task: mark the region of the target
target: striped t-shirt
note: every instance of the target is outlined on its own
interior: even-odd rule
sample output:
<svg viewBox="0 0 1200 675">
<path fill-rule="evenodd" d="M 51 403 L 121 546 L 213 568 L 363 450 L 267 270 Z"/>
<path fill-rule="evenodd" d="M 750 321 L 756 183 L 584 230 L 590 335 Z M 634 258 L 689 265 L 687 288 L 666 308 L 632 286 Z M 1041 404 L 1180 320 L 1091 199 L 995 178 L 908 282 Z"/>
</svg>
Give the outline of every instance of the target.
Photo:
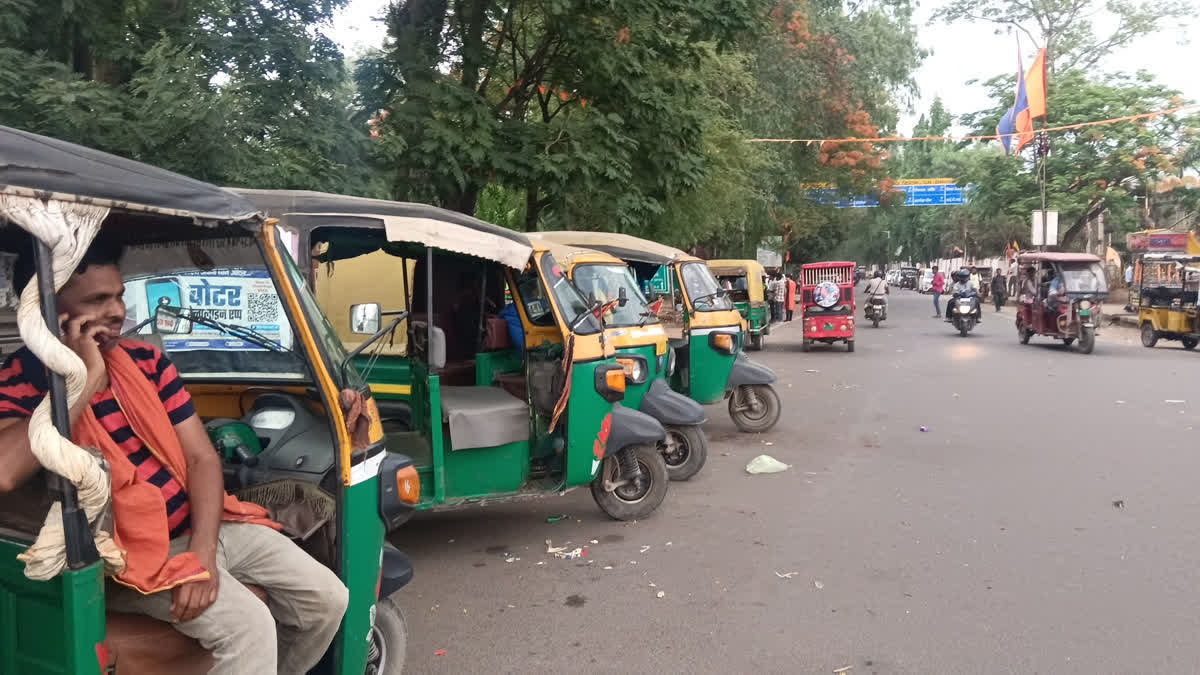
<svg viewBox="0 0 1200 675">
<path fill-rule="evenodd" d="M 138 479 L 153 484 L 161 490 L 165 504 L 171 539 L 186 534 L 190 528 L 190 507 L 185 489 L 167 470 L 140 438 L 135 436 L 128 420 L 120 408 L 111 388 L 107 387 L 92 398 L 91 407 L 97 419 L 136 468 Z M 29 417 L 48 391 L 48 380 L 45 368 L 26 347 L 10 355 L 0 369 L 0 419 Z M 195 408 L 174 365 L 160 351 L 149 345 L 135 342 L 122 342 L 117 348 L 124 349 L 156 388 L 172 424 L 179 424 L 195 414 Z"/>
</svg>

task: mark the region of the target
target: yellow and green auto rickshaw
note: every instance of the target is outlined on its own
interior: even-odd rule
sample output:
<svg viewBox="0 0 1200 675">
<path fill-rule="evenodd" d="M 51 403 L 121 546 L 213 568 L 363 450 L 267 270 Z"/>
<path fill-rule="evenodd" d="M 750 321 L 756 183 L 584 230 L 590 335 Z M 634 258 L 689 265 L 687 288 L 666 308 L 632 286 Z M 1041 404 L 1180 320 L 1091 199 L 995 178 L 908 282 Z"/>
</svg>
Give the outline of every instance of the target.
<svg viewBox="0 0 1200 675">
<path fill-rule="evenodd" d="M 621 403 L 626 391 L 626 376 L 604 334 L 597 308 L 588 304 L 569 281 L 545 243 L 462 214 L 424 205 L 297 191 L 241 190 L 237 191 L 298 235 L 296 251 L 308 254 L 309 282 L 321 297 L 341 300 L 323 307 L 329 314 L 347 316 L 349 333 L 377 337 L 401 329 L 408 335 L 404 354 L 356 346 L 351 351 L 380 403 L 389 449 L 412 457 L 421 481 L 420 509 L 444 509 L 561 492 L 586 484 L 603 512 L 616 519 L 640 519 L 655 511 L 667 493 L 668 469 L 658 446 L 667 436 L 660 421 Z M 402 301 L 388 308 L 378 303 L 382 287 L 400 288 Z M 322 286 L 339 286 L 334 294 L 322 291 Z"/>
<path fill-rule="evenodd" d="M 126 246 L 122 263 L 129 339 L 159 343 L 177 367 L 222 460 L 227 491 L 265 507 L 304 550 L 337 573 L 349 590 L 349 604 L 340 629 L 318 670 L 340 674 L 401 673 L 407 639 L 404 618 L 391 596 L 413 576 L 408 558 L 385 542 L 386 533 L 409 518 L 419 495 L 419 481 L 409 458 L 386 452 L 375 405 L 314 301 L 276 226 L 248 202 L 228 191 L 130 160 L 0 126 L 0 249 L 32 255 L 36 276 L 23 292 L 19 336 L 43 363 L 59 364 L 50 378 L 49 392 L 30 421 L 31 446 L 44 471 L 0 496 L 0 673 L 196 673 L 208 670 L 211 654 L 170 625 L 141 615 L 105 611 L 105 566 L 122 561 L 106 517 L 111 486 L 105 462 L 59 437 L 68 434 L 69 381 L 83 375 L 58 341 L 56 294 L 98 231 Z M 22 552 L 33 558 L 28 568 L 16 559 Z M 50 549 L 31 548 L 35 538 Z"/>
<path fill-rule="evenodd" d="M 1179 340 L 1185 349 L 1192 350 L 1200 343 L 1200 324 L 1197 313 L 1197 295 L 1200 290 L 1200 256 L 1177 253 L 1145 253 L 1137 261 L 1130 301 L 1137 309 L 1142 344 L 1148 348 L 1154 347 L 1160 339 Z"/>
<path fill-rule="evenodd" d="M 621 260 L 603 252 L 552 243 L 549 249 L 578 290 L 590 303 L 602 308 L 606 340 L 615 347 L 617 363 L 622 364 L 626 377 L 626 393 L 623 404 L 640 410 L 662 422 L 667 436 L 661 446 L 671 480 L 686 480 L 697 474 L 706 462 L 708 446 L 707 437 L 701 425 L 707 420 L 704 409 L 695 401 L 671 389 L 668 380 L 675 368 L 675 352 L 668 347 L 667 334 L 658 318 L 656 308 L 644 296 L 630 268 Z"/>
<path fill-rule="evenodd" d="M 707 265 L 747 323 L 748 340 L 746 344 L 748 349 L 761 350 L 766 338 L 770 333 L 770 309 L 764 294 L 764 282 L 766 272 L 762 265 L 754 260 L 721 259 L 707 261 Z"/>
<path fill-rule="evenodd" d="M 703 404 L 713 404 L 727 398 L 729 415 L 742 432 L 766 432 L 775 426 L 781 414 L 780 400 L 772 385 L 777 378 L 770 369 L 750 360 L 741 349 L 744 321 L 703 260 L 672 247 L 620 233 L 561 231 L 539 233 L 540 237 L 559 243 L 601 251 L 622 260 L 634 271 L 637 281 L 655 292 L 665 291 L 682 320 L 669 336 L 676 358 L 675 374 L 670 378 L 672 388 Z"/>
</svg>

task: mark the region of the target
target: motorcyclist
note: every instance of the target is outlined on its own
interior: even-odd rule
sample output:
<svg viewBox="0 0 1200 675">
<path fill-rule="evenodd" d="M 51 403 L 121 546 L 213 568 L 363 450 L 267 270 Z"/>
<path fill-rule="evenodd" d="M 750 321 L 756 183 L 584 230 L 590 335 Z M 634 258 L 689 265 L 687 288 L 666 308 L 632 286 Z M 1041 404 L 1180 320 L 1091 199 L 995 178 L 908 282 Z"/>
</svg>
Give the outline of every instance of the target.
<svg viewBox="0 0 1200 675">
<path fill-rule="evenodd" d="M 864 312 L 870 306 L 870 302 L 873 298 L 880 297 L 883 299 L 882 312 L 882 319 L 886 320 L 887 315 L 888 301 L 887 295 L 890 295 L 890 290 L 886 282 L 882 271 L 876 270 L 871 280 L 867 283 L 865 291 L 867 295 L 867 303 L 864 308 Z"/>
<path fill-rule="evenodd" d="M 971 273 L 967 268 L 963 267 L 953 272 L 951 276 L 954 283 L 951 290 L 952 294 L 952 299 L 947 305 L 946 316 L 945 320 L 948 322 L 952 321 L 952 309 L 957 305 L 954 301 L 962 297 L 977 297 L 977 293 L 975 288 L 971 282 Z M 976 311 L 976 323 L 982 322 L 982 313 L 977 302 Z"/>
</svg>

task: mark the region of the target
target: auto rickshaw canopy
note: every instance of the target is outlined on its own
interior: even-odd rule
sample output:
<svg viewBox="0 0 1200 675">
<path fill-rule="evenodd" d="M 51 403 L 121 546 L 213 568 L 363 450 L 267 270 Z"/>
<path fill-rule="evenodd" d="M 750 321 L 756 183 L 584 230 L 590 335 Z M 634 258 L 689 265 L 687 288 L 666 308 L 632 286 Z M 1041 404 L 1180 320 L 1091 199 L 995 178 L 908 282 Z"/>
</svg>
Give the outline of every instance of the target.
<svg viewBox="0 0 1200 675">
<path fill-rule="evenodd" d="M 79 145 L 0 125 L 0 193 L 100 206 L 120 211 L 130 211 L 189 218 L 207 224 L 259 219 L 260 214 L 253 204 L 227 190 L 162 169 Z"/>
<path fill-rule="evenodd" d="M 541 237 L 552 242 L 591 249 L 603 252 L 624 260 L 661 265 L 687 261 L 701 261 L 701 259 L 675 248 L 656 242 L 621 233 L 578 231 L 550 231 L 537 233 Z"/>
<path fill-rule="evenodd" d="M 344 259 L 387 248 L 389 243 L 418 244 L 495 261 L 515 269 L 524 268 L 534 248 L 528 236 L 457 212 L 422 204 L 381 200 L 309 191 L 285 190 L 248 190 L 234 188 L 234 192 L 244 197 L 269 216 L 279 218 L 285 225 L 307 229 L 342 226 L 352 228 L 383 227 L 384 237 L 365 237 L 358 233 L 341 239 L 334 234 L 323 240 L 330 245 L 321 260 Z"/>
<path fill-rule="evenodd" d="M 764 268 L 757 260 L 721 259 L 707 260 L 708 267 L 715 277 L 732 276 L 739 276 L 747 278 L 747 285 L 746 289 L 749 302 L 762 302 L 764 298 L 763 278 L 767 275 Z"/>
</svg>

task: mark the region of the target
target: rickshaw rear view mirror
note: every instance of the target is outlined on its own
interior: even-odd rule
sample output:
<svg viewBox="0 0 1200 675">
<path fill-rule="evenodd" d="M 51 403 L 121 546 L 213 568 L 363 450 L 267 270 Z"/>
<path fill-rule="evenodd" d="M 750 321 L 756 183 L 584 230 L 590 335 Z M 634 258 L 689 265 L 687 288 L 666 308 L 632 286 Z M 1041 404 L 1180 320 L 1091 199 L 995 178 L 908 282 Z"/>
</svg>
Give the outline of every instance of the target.
<svg viewBox="0 0 1200 675">
<path fill-rule="evenodd" d="M 618 289 L 618 307 L 625 307 L 628 301 L 628 296 L 626 288 L 623 286 Z"/>
<path fill-rule="evenodd" d="M 376 303 L 363 303 L 350 306 L 350 313 L 351 333 L 373 335 L 381 329 L 382 311 L 380 304 Z"/>
<path fill-rule="evenodd" d="M 191 332 L 191 322 L 181 317 L 181 308 L 161 304 L 156 307 L 152 329 L 154 333 L 163 334 L 186 334 Z"/>
</svg>

